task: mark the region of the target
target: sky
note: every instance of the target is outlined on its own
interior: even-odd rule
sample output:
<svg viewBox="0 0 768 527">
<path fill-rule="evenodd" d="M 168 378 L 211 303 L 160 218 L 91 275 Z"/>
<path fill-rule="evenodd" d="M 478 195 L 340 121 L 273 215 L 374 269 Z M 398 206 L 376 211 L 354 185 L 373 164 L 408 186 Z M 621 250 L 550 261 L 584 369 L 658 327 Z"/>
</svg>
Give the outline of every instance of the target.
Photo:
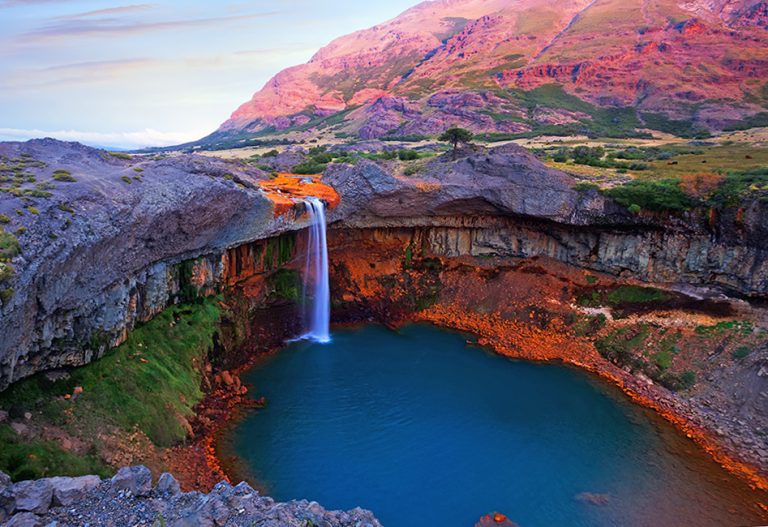
<svg viewBox="0 0 768 527">
<path fill-rule="evenodd" d="M 201 138 L 215 130 L 242 103 L 249 99 L 268 79 L 285 67 L 306 62 L 318 49 L 335 38 L 385 21 L 416 4 L 418 0 L 389 0 L 385 2 L 365 2 L 358 0 L 205 1 L 195 0 L 129 0 L 117 1 L 75 0 L 0 0 L 0 140 L 24 140 L 35 137 L 52 137 L 104 147 L 125 148 L 172 145 Z"/>
</svg>

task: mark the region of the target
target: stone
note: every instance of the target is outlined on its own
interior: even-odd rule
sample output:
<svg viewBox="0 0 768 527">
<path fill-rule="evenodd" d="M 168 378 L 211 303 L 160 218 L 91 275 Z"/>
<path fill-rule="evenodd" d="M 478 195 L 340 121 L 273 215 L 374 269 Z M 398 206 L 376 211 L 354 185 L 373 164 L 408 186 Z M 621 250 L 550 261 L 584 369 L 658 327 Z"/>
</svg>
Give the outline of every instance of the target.
<svg viewBox="0 0 768 527">
<path fill-rule="evenodd" d="M 152 475 L 148 468 L 144 466 L 135 466 L 133 467 L 125 467 L 119 470 L 117 474 L 111 479 L 111 485 L 113 490 L 118 490 L 127 491 L 136 496 L 146 496 L 152 491 Z"/>
<path fill-rule="evenodd" d="M 10 476 L 1 471 L 0 472 L 0 491 L 4 490 L 5 488 L 10 486 L 12 484 L 12 480 Z"/>
<path fill-rule="evenodd" d="M 234 384 L 234 380 L 232 376 L 229 371 L 225 370 L 221 372 L 221 377 L 224 384 L 229 387 L 233 385 Z"/>
<path fill-rule="evenodd" d="M 47 512 L 51 505 L 53 496 L 53 488 L 50 482 L 45 479 L 33 481 L 24 481 L 16 483 L 9 488 L 14 495 L 16 509 L 20 511 L 26 511 L 41 514 Z"/>
<path fill-rule="evenodd" d="M 592 505 L 603 506 L 608 504 L 610 500 L 610 496 L 607 494 L 603 494 L 587 492 L 584 492 L 576 495 L 575 500 Z"/>
<path fill-rule="evenodd" d="M 27 425 L 23 423 L 17 422 L 12 422 L 10 425 L 13 430 L 20 436 L 22 436 L 26 435 L 29 431 L 29 429 Z"/>
<path fill-rule="evenodd" d="M 181 492 L 179 483 L 171 474 L 166 472 L 159 476 L 155 490 L 158 493 L 165 494 L 169 494 L 172 496 L 176 496 Z"/>
<path fill-rule="evenodd" d="M 8 522 L 4 524 L 4 527 L 43 527 L 43 522 L 39 516 L 30 512 L 22 512 L 15 515 Z"/>
<path fill-rule="evenodd" d="M 47 478 L 53 488 L 53 503 L 58 506 L 68 506 L 84 498 L 90 492 L 96 488 L 101 484 L 101 479 L 97 476 L 84 476 L 80 477 L 57 477 Z"/>
<path fill-rule="evenodd" d="M 16 504 L 14 495 L 10 487 L 0 489 L 0 524 L 9 519 L 12 514 L 16 511 Z"/>
</svg>

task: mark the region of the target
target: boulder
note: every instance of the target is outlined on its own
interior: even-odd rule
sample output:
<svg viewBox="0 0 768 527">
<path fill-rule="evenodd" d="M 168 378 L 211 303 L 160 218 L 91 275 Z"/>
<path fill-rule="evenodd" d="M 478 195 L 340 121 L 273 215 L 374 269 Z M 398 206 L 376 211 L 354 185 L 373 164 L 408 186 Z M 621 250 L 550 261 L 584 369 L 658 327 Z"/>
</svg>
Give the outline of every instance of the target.
<svg viewBox="0 0 768 527">
<path fill-rule="evenodd" d="M 5 521 L 9 519 L 10 517 L 16 510 L 15 498 L 10 487 L 6 487 L 5 489 L 0 490 L 0 524 Z"/>
<path fill-rule="evenodd" d="M 0 491 L 1 491 L 12 484 L 12 480 L 11 480 L 10 476 L 1 471 L 0 472 Z"/>
<path fill-rule="evenodd" d="M 84 476 L 80 477 L 59 477 L 47 478 L 53 488 L 54 505 L 68 506 L 82 499 L 91 491 L 101 484 L 101 479 L 97 476 Z"/>
<path fill-rule="evenodd" d="M 173 496 L 179 495 L 181 491 L 179 482 L 169 473 L 165 472 L 159 476 L 155 490 L 159 494 L 169 494 Z"/>
<path fill-rule="evenodd" d="M 43 478 L 42 480 L 18 482 L 10 487 L 15 503 L 15 510 L 31 512 L 38 514 L 42 514 L 47 512 L 51 505 L 53 496 L 53 488 L 50 482 Z"/>
<path fill-rule="evenodd" d="M 133 467 L 125 467 L 119 470 L 118 472 L 111 480 L 112 490 L 118 490 L 127 491 L 136 496 L 146 496 L 152 491 L 152 475 L 148 468 L 144 466 L 135 466 Z"/>
<path fill-rule="evenodd" d="M 4 527 L 42 527 L 43 523 L 40 517 L 33 513 L 29 512 L 21 512 L 21 513 L 14 515 L 8 522 L 4 524 Z"/>
</svg>

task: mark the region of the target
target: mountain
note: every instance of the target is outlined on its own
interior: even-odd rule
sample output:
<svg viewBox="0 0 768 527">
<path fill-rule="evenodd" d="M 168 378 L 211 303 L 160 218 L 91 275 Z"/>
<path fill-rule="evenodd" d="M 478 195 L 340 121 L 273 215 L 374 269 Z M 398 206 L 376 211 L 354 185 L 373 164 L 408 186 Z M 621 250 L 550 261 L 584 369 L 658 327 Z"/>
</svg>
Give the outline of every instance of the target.
<svg viewBox="0 0 768 527">
<path fill-rule="evenodd" d="M 563 0 L 555 5 L 548 0 L 438 0 L 421 3 L 386 23 L 339 38 L 317 52 L 308 63 L 281 71 L 247 102 L 240 106 L 209 140 L 231 137 L 265 136 L 275 132 L 296 130 L 371 138 L 434 134 L 455 123 L 478 132 L 525 135 L 584 133 L 609 137 L 638 135 L 638 130 L 653 129 L 694 137 L 718 130 L 768 125 L 768 1 L 751 0 Z"/>
</svg>

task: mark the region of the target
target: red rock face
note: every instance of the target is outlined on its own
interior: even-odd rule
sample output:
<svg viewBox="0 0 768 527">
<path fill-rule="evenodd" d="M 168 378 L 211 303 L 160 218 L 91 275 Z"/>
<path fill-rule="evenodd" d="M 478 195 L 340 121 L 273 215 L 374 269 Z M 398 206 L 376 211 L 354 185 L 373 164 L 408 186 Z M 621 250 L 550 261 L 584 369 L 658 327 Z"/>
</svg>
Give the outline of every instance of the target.
<svg viewBox="0 0 768 527">
<path fill-rule="evenodd" d="M 598 106 L 633 106 L 644 112 L 666 113 L 671 118 L 695 119 L 699 107 L 729 106 L 735 119 L 765 111 L 768 64 L 768 1 L 748 0 L 568 0 L 556 3 L 546 0 L 440 0 L 422 3 L 386 23 L 338 39 L 319 51 L 307 64 L 290 68 L 278 74 L 248 102 L 238 108 L 220 130 L 258 131 L 270 125 L 282 130 L 307 123 L 310 119 L 355 109 L 350 119 L 364 138 L 379 137 L 393 131 L 425 134 L 448 123 L 464 125 L 477 131 L 519 131 L 527 128 L 520 120 L 490 120 L 471 102 L 496 90 L 530 90 L 546 84 L 561 83 L 565 91 Z M 483 108 L 521 116 L 523 111 L 504 103 L 483 101 Z M 442 97 L 442 104 L 435 104 L 435 95 L 447 91 L 476 92 L 465 101 Z"/>
</svg>

